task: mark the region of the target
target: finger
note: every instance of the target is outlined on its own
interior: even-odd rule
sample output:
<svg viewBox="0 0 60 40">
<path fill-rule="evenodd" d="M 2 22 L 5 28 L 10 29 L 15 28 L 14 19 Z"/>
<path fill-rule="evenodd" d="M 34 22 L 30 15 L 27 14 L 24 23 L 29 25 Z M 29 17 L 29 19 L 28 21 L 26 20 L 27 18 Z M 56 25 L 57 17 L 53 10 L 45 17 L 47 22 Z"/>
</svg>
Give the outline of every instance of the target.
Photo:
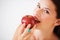
<svg viewBox="0 0 60 40">
<path fill-rule="evenodd" d="M 36 40 L 35 36 L 33 34 L 30 38 L 30 40 Z"/>
<path fill-rule="evenodd" d="M 35 24 L 31 30 L 32 34 L 33 33 L 36 27 L 36 26 Z"/>
<path fill-rule="evenodd" d="M 23 24 L 21 24 L 18 30 L 19 35 L 23 33 L 25 27 L 25 23 Z"/>
<path fill-rule="evenodd" d="M 29 40 L 32 34 L 30 33 L 24 37 L 24 40 Z"/>
<path fill-rule="evenodd" d="M 18 40 L 18 32 L 20 28 L 21 25 L 19 25 L 16 30 L 13 37 L 13 40 Z"/>
<path fill-rule="evenodd" d="M 14 36 L 13 39 L 17 39 L 20 34 L 21 36 L 21 32 L 22 33 L 25 26 L 25 24 L 20 24 L 17 28 L 15 34 L 14 32 Z"/>
<path fill-rule="evenodd" d="M 22 35 L 20 36 L 24 37 L 29 33 L 31 32 L 28 32 L 28 29 L 30 29 L 31 25 L 32 24 L 28 24 L 26 29 L 24 31 Z"/>
<path fill-rule="evenodd" d="M 34 31 L 35 28 L 36 28 L 36 25 L 34 25 L 34 27 L 32 29 L 30 29 L 30 32 L 29 31 L 25 38 L 24 39 L 28 40 L 28 39 L 31 39 L 31 40 L 36 40 L 35 36 L 34 36 L 31 38 L 33 30 Z M 29 28 L 30 28 L 30 27 Z"/>
</svg>

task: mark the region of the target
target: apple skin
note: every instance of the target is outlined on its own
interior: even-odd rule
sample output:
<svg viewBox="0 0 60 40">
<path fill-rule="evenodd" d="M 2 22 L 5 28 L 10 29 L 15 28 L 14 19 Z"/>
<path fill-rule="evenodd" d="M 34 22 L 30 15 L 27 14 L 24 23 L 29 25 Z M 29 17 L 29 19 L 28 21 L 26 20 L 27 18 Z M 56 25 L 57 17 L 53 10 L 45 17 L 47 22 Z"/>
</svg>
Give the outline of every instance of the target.
<svg viewBox="0 0 60 40">
<path fill-rule="evenodd" d="M 31 15 L 24 15 L 26 16 L 22 17 L 22 21 L 21 19 L 22 24 L 25 23 L 27 27 L 28 24 L 31 24 L 31 28 L 37 23 L 39 22 L 37 21 L 36 21 L 34 17 Z"/>
</svg>

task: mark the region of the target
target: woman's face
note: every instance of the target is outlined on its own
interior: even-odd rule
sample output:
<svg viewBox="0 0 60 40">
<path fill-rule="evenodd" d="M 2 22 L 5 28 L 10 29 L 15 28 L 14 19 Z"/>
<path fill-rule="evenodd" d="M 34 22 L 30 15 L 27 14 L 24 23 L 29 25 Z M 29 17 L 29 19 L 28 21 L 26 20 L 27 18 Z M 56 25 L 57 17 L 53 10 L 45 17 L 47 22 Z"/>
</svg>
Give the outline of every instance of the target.
<svg viewBox="0 0 60 40">
<path fill-rule="evenodd" d="M 37 8 L 35 10 L 35 15 L 38 19 L 40 22 L 41 23 L 37 24 L 37 28 L 43 30 L 53 30 L 53 29 L 56 25 L 56 19 L 57 21 L 56 15 L 57 17 L 56 10 L 54 3 L 53 4 L 52 0 L 40 0 L 37 5 Z"/>
</svg>

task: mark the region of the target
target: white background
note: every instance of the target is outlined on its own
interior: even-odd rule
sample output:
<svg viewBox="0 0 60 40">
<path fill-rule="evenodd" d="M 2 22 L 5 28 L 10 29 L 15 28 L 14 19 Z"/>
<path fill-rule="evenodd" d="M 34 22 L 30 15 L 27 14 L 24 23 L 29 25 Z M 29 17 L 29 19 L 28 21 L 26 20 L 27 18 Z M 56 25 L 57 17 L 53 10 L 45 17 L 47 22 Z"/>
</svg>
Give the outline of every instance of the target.
<svg viewBox="0 0 60 40">
<path fill-rule="evenodd" d="M 32 15 L 33 13 L 33 11 L 35 7 L 34 8 L 36 1 L 37 0 L 0 0 L 0 40 L 12 40 L 12 38 L 17 27 L 21 22 L 22 15 L 23 16 L 27 14 L 31 15 L 30 14 Z"/>
</svg>

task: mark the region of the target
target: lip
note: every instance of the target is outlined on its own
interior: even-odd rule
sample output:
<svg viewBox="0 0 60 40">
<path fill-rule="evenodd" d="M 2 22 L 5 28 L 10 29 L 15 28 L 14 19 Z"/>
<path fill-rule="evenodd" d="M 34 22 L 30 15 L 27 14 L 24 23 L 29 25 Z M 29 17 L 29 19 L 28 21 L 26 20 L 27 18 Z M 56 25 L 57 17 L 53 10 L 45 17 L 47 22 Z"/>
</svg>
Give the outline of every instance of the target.
<svg viewBox="0 0 60 40">
<path fill-rule="evenodd" d="M 36 16 L 34 16 L 36 22 L 39 23 L 40 23 L 40 22 Z"/>
</svg>

